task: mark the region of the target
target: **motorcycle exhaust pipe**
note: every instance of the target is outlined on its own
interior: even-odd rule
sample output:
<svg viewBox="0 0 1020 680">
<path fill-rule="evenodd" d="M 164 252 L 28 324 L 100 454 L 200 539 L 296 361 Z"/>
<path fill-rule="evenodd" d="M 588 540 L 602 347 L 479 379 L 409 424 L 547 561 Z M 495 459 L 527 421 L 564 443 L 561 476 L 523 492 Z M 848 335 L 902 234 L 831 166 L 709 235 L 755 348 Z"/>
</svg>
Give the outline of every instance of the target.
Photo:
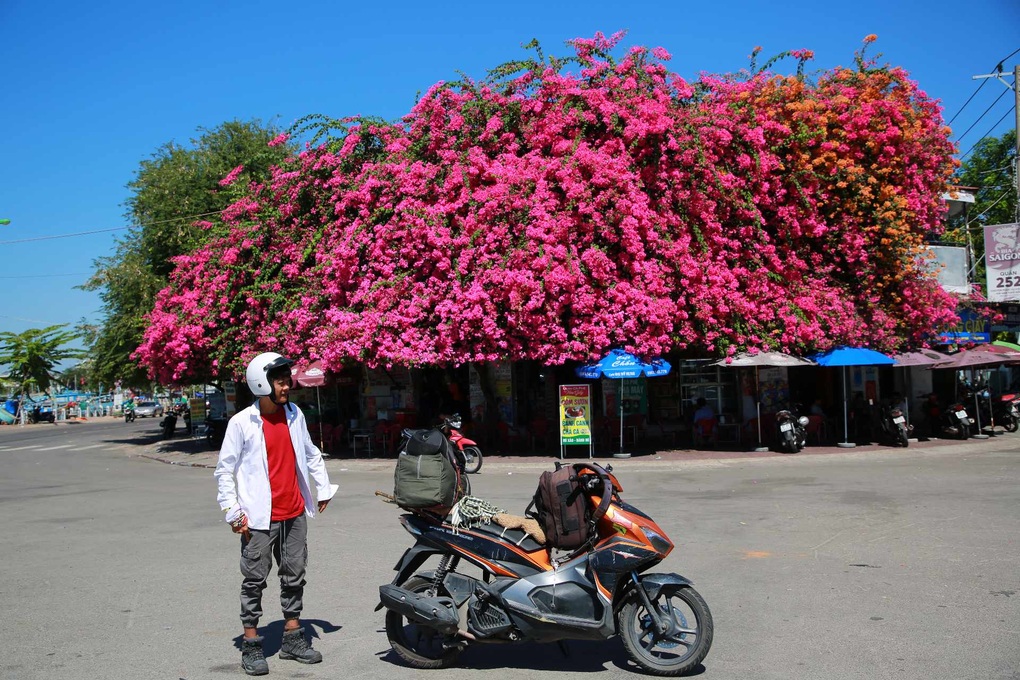
<svg viewBox="0 0 1020 680">
<path fill-rule="evenodd" d="M 399 614 L 410 620 L 436 630 L 443 634 L 455 634 L 459 627 L 459 615 L 454 601 L 448 597 L 430 597 L 414 593 L 406 589 L 390 584 L 379 586 L 380 599 L 382 606 Z"/>
</svg>

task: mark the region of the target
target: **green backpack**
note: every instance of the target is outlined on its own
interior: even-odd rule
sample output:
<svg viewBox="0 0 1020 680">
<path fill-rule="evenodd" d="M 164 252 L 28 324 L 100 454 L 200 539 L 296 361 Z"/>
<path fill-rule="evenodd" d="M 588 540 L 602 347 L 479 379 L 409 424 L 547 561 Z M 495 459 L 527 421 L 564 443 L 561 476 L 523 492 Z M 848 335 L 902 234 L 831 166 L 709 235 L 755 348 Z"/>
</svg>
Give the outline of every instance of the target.
<svg viewBox="0 0 1020 680">
<path fill-rule="evenodd" d="M 439 429 L 406 431 L 408 435 L 400 449 L 394 475 L 394 499 L 399 506 L 411 509 L 428 509 L 445 513 L 468 492 L 466 477 L 462 475 L 460 467 L 456 464 L 449 441 Z"/>
</svg>

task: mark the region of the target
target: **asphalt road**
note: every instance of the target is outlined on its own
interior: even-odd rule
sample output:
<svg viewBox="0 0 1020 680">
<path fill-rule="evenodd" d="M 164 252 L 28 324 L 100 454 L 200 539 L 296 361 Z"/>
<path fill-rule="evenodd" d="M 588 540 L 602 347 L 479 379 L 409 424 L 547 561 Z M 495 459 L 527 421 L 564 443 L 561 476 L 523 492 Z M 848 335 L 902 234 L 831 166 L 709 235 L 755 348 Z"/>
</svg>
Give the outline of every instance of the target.
<svg viewBox="0 0 1020 680">
<path fill-rule="evenodd" d="M 1020 679 L 1020 453 L 1020 434 L 938 448 L 710 461 L 627 461 L 617 466 L 626 499 L 655 518 L 679 547 L 657 570 L 678 572 L 692 579 L 713 610 L 716 641 L 699 673 L 701 678 Z M 241 677 L 238 647 L 238 543 L 218 513 L 211 470 L 168 465 L 140 457 L 156 439 L 156 420 L 0 428 L 0 504 L 7 522 L 0 563 L 0 678 L 99 678 L 112 679 Z M 276 657 L 281 626 L 277 587 L 272 578 L 266 592 L 264 628 L 272 678 L 420 678 L 431 674 L 404 668 L 389 650 L 377 605 L 377 586 L 392 579 L 392 567 L 410 540 L 397 521 L 398 510 L 379 501 L 372 492 L 393 487 L 389 463 L 333 460 L 327 466 L 342 493 L 310 527 L 310 556 L 305 618 L 326 661 L 307 667 Z M 571 643 L 568 658 L 554 645 L 479 647 L 465 651 L 460 668 L 432 673 L 435 678 L 497 676 L 501 678 L 636 677 L 618 639 L 600 643 Z M 487 461 L 482 474 L 473 478 L 474 494 L 520 513 L 533 493 L 542 461 Z"/>
</svg>

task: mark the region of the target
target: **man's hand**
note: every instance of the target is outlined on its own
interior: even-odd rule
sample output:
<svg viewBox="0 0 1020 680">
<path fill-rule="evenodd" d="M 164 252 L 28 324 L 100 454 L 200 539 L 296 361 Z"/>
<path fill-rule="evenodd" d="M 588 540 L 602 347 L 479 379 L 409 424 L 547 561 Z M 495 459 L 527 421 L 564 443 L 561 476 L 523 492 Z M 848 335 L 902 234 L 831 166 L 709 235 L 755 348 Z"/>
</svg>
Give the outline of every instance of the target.
<svg viewBox="0 0 1020 680">
<path fill-rule="evenodd" d="M 323 512 L 329 503 L 331 501 L 327 500 L 323 500 L 318 502 L 318 504 L 317 508 L 319 513 Z"/>
<path fill-rule="evenodd" d="M 250 530 L 248 526 L 246 515 L 242 514 L 238 519 L 230 523 L 230 527 L 234 533 L 243 535 L 245 541 L 250 540 Z"/>
</svg>

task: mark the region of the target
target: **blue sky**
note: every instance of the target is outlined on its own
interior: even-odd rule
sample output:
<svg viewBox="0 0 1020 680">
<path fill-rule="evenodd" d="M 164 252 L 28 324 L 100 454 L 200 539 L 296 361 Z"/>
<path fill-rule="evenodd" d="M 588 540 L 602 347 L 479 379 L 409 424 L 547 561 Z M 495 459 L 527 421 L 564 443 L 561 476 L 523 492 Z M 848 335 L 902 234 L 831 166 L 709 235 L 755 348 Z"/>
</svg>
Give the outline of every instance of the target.
<svg viewBox="0 0 1020 680">
<path fill-rule="evenodd" d="M 412 105 L 416 94 L 438 81 L 456 79 L 458 70 L 481 79 L 488 69 L 524 54 L 519 45 L 537 37 L 548 53 L 564 53 L 563 40 L 627 29 L 624 45 L 662 46 L 673 54 L 671 69 L 692 80 L 702 71 L 725 72 L 743 68 L 752 49 L 761 44 L 764 56 L 803 47 L 815 51 L 814 69 L 849 63 L 867 33 L 879 35 L 870 53 L 881 52 L 884 61 L 904 67 L 929 95 L 942 101 L 947 122 L 978 88 L 971 76 L 987 72 L 1020 47 L 1020 1 L 976 0 L 966 3 L 937 0 L 859 0 L 855 3 L 671 2 L 428 2 L 350 3 L 181 0 L 163 3 L 0 0 L 0 61 L 3 65 L 2 162 L 0 166 L 0 217 L 13 220 L 0 230 L 0 332 L 101 318 L 99 296 L 74 289 L 86 279 L 96 258 L 113 254 L 118 231 L 44 240 L 27 240 L 124 226 L 125 186 L 141 162 L 167 141 L 187 142 L 200 126 L 212 127 L 233 118 L 272 120 L 284 128 L 306 114 L 402 116 Z M 961 143 L 961 152 L 970 148 L 1013 105 L 1011 92 L 977 121 L 1005 87 L 994 81 L 985 85 L 952 125 L 957 136 L 978 121 Z M 998 135 L 1013 126 L 1012 114 L 994 129 Z M 1007 71 L 1020 61 L 1020 52 L 1005 62 Z"/>
</svg>

